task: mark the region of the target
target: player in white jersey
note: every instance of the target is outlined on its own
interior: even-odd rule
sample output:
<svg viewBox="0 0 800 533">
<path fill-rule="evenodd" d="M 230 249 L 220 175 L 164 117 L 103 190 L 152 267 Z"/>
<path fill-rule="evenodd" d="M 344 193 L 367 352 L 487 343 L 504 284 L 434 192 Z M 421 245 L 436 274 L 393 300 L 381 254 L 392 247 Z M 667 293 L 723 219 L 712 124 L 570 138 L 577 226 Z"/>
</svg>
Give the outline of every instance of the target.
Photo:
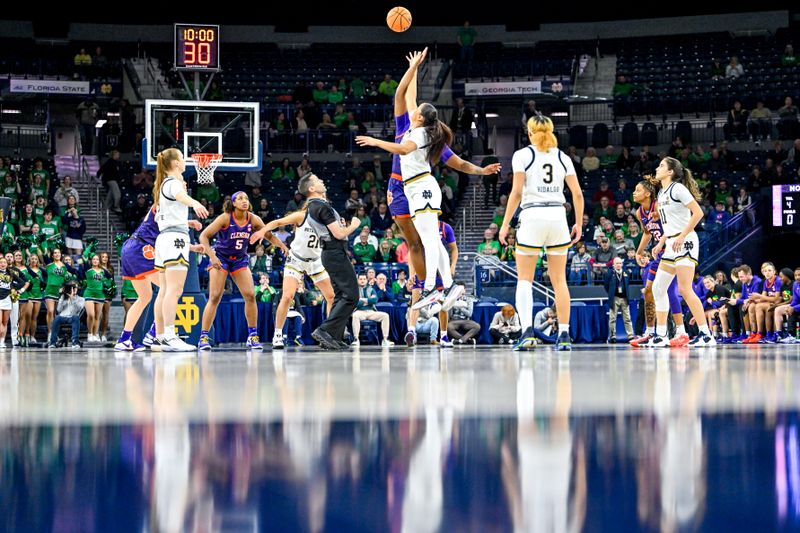
<svg viewBox="0 0 800 533">
<path fill-rule="evenodd" d="M 358 136 L 355 141 L 361 146 L 373 146 L 400 156 L 400 162 L 404 193 L 408 200 L 409 212 L 424 248 L 425 264 L 425 282 L 423 291 L 413 309 L 419 309 L 446 298 L 436 289 L 436 276 L 438 271 L 442 279 L 444 288 L 448 293 L 448 302 L 452 304 L 457 298 L 449 298 L 453 280 L 449 266 L 449 258 L 444 247 L 440 245 L 438 219 L 441 209 L 442 192 L 431 172 L 431 164 L 437 164 L 447 145 L 452 143 L 453 135 L 448 126 L 438 118 L 438 111 L 431 103 L 423 103 L 417 107 L 415 96 L 416 91 L 408 91 L 406 95 L 406 108 L 410 118 L 410 127 L 400 142 L 388 142 L 366 136 Z M 409 56 L 409 69 L 404 79 L 412 76 L 425 56 L 425 52 L 415 52 Z"/>
<path fill-rule="evenodd" d="M 580 222 L 574 225 L 571 231 L 568 227 L 565 208 L 564 185 L 570 188 L 577 222 L 582 220 L 584 207 L 583 193 L 580 188 L 571 158 L 558 149 L 551 120 L 538 113 L 528 121 L 528 134 L 532 145 L 515 152 L 512 160 L 513 183 L 499 237 L 501 242 L 506 246 L 510 223 L 518 207 L 522 208 L 519 227 L 516 236 L 516 260 L 518 272 L 516 295 L 517 310 L 520 316 L 523 333 L 514 350 L 526 349 L 536 344 L 533 329 L 533 305 L 532 284 L 539 255 L 544 251 L 547 255 L 549 276 L 555 293 L 556 306 L 559 323 L 558 350 L 571 350 L 571 342 L 569 334 L 570 298 L 566 281 L 566 260 L 569 247 L 580 240 L 582 232 Z"/>
<path fill-rule="evenodd" d="M 164 320 L 164 335 L 158 339 L 163 351 L 195 351 L 197 348 L 184 342 L 175 333 L 175 323 L 178 299 L 182 295 L 189 264 L 189 251 L 190 245 L 188 219 L 188 207 L 192 208 L 198 218 L 205 218 L 209 215 L 206 208 L 188 195 L 182 175 L 186 165 L 181 152 L 173 147 L 159 153 L 157 157 L 156 179 L 153 190 L 154 205 L 156 209 L 156 220 L 160 233 L 156 239 L 154 267 L 159 271 L 159 285 L 162 289 L 158 292 L 156 307 L 161 306 Z"/>
<path fill-rule="evenodd" d="M 283 328 L 288 312 L 298 288 L 303 284 L 305 275 L 309 276 L 326 300 L 326 311 L 330 312 L 333 305 L 334 291 L 328 273 L 322 264 L 321 257 L 322 244 L 316 232 L 307 220 L 307 211 L 305 207 L 284 217 L 270 222 L 261 230 L 253 234 L 251 242 L 261 239 L 266 231 L 273 231 L 279 227 L 290 225 L 295 226 L 294 235 L 284 269 L 284 274 L 281 299 L 276 310 L 275 326 L 272 344 L 273 348 L 284 348 Z"/>
<path fill-rule="evenodd" d="M 661 187 L 657 199 L 657 205 L 659 216 L 663 229 L 663 235 L 653 251 L 654 258 L 664 248 L 664 252 L 652 287 L 656 308 L 656 335 L 649 341 L 648 346 L 669 347 L 670 343 L 666 338 L 669 307 L 668 289 L 673 279 L 677 275 L 679 292 L 688 306 L 700 331 L 699 335 L 689 342 L 689 346 L 705 346 L 717 344 L 709 331 L 702 303 L 692 288 L 694 272 L 699 260 L 699 240 L 694 230 L 696 224 L 702 220 L 704 214 L 697 201 L 701 195 L 690 171 L 674 158 L 668 157 L 661 161 L 651 182 L 660 183 Z"/>
</svg>

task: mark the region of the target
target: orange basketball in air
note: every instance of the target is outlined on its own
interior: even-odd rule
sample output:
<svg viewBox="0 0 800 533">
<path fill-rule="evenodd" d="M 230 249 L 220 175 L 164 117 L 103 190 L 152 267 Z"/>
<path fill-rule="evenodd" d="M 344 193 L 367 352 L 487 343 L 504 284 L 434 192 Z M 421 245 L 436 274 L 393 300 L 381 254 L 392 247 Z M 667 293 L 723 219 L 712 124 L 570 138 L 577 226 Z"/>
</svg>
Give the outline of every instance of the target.
<svg viewBox="0 0 800 533">
<path fill-rule="evenodd" d="M 404 32 L 411 26 L 412 18 L 410 11 L 404 7 L 393 7 L 387 15 L 387 24 L 390 29 L 395 32 Z"/>
</svg>

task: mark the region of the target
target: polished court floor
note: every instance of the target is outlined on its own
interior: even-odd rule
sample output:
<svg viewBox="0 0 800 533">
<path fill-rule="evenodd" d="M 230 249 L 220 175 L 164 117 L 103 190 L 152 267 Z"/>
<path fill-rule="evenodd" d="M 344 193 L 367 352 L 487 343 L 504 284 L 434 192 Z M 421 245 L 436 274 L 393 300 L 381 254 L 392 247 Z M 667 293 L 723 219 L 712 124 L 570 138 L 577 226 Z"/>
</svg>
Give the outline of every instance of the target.
<svg viewBox="0 0 800 533">
<path fill-rule="evenodd" d="M 248 353 L 236 348 L 195 355 L 165 355 L 116 359 L 112 350 L 17 350 L 0 353 L 0 531 L 443 531 L 800 531 L 800 346 L 763 345 L 655 351 L 598 345 L 578 347 L 566 356 L 547 347 L 516 354 L 507 347 L 386 349 L 367 348 L 334 354 L 305 347 L 278 352 Z"/>
</svg>

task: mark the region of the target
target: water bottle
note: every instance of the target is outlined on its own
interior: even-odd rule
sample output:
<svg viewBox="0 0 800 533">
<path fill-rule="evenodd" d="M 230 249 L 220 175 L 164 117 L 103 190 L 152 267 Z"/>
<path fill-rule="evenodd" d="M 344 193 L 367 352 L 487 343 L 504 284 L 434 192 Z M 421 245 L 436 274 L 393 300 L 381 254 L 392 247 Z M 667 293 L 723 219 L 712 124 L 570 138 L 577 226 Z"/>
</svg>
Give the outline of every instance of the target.
<svg viewBox="0 0 800 533">
<path fill-rule="evenodd" d="M 796 327 L 796 337 L 795 337 L 799 342 L 800 340 L 800 321 L 798 321 Z"/>
</svg>

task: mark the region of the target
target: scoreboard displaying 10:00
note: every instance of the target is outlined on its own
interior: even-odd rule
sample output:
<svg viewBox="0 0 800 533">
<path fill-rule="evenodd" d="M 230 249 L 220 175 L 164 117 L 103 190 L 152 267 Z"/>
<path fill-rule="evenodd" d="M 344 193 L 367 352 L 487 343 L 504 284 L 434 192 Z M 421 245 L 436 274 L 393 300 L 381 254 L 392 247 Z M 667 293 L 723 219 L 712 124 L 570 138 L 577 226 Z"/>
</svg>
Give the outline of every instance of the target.
<svg viewBox="0 0 800 533">
<path fill-rule="evenodd" d="M 219 25 L 175 24 L 174 55 L 175 70 L 209 70 L 214 71 L 219 70 L 219 40 L 220 36 Z"/>
<path fill-rule="evenodd" d="M 772 217 L 773 227 L 779 227 L 796 228 L 800 227 L 800 213 L 797 212 L 800 207 L 800 184 L 791 184 L 789 185 L 774 185 L 772 188 Z"/>
</svg>

